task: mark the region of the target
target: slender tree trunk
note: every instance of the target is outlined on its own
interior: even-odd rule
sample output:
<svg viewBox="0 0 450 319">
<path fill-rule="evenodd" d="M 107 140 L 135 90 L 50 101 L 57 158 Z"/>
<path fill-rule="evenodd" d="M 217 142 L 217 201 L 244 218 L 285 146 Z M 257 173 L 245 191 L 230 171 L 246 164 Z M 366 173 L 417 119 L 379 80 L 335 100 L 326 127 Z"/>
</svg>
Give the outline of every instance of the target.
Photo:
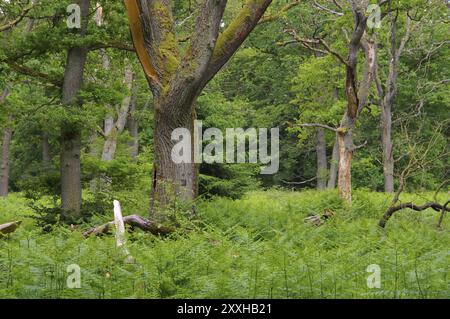
<svg viewBox="0 0 450 319">
<path fill-rule="evenodd" d="M 131 91 L 133 79 L 133 74 L 132 70 L 131 65 L 127 65 L 125 72 L 125 76 L 124 83 L 128 90 L 128 93 L 124 99 L 123 99 L 121 107 L 119 111 L 117 120 L 107 134 L 105 130 L 106 140 L 103 149 L 102 156 L 102 160 L 106 161 L 110 161 L 114 159 L 117 147 L 117 141 L 119 136 L 123 131 L 125 127 L 130 106 L 131 98 Z"/>
<path fill-rule="evenodd" d="M 353 150 L 354 146 L 353 141 L 353 135 L 354 121 L 351 117 L 346 114 L 341 124 L 341 127 L 338 133 L 339 157 L 338 187 L 341 198 L 342 198 L 348 202 L 352 202 L 352 194 L 351 190 L 352 186 L 351 181 L 351 168 L 353 156 Z"/>
<path fill-rule="evenodd" d="M 137 119 L 137 100 L 138 88 L 137 81 L 133 81 L 132 94 L 131 98 L 130 109 L 127 126 L 130 135 L 132 139 L 129 144 L 130 148 L 130 154 L 132 159 L 135 160 L 139 153 L 139 123 Z"/>
<path fill-rule="evenodd" d="M 384 188 L 385 192 L 392 193 L 394 190 L 394 168 L 393 149 L 392 136 L 391 138 L 392 130 L 392 124 L 391 103 L 383 103 L 381 113 L 381 123 L 382 139 L 383 161 L 384 184 Z"/>
<path fill-rule="evenodd" d="M 333 148 L 331 160 L 330 164 L 329 177 L 327 187 L 328 189 L 332 189 L 336 188 L 337 176 L 338 172 L 339 156 L 339 143 L 337 133 L 336 136 L 335 142 Z"/>
<path fill-rule="evenodd" d="M 317 166 L 317 189 L 322 190 L 326 188 L 327 179 L 328 171 L 327 159 L 326 150 L 326 145 L 325 134 L 322 128 L 316 128 L 316 144 Z"/>
<path fill-rule="evenodd" d="M 3 132 L 1 161 L 0 172 L 0 197 L 8 197 L 9 179 L 9 163 L 10 147 L 12 136 L 12 129 L 8 127 Z"/>
<path fill-rule="evenodd" d="M 4 130 L 3 134 L 2 143 L 2 151 L 0 161 L 0 197 L 5 197 L 8 195 L 9 179 L 9 160 L 10 146 L 12 135 L 12 129 L 8 126 Z M 9 84 L 0 95 L 0 106 L 4 103 L 10 92 Z M 13 118 L 9 117 L 10 121 Z"/>
<path fill-rule="evenodd" d="M 61 195 L 62 219 L 69 221 L 81 218 L 82 193 L 81 180 L 81 164 L 80 160 L 81 148 L 81 129 L 79 124 L 66 119 L 61 128 L 61 150 L 60 159 L 61 181 Z M 88 49 L 84 47 L 74 47 L 69 49 L 62 91 L 62 103 L 68 108 L 79 107 L 81 103 L 78 98 L 78 94 L 82 88 L 83 78 Z M 83 26 L 80 32 L 84 35 L 87 23 L 86 17 L 88 17 L 90 0 L 78 0 L 77 2 L 80 6 Z"/>
<path fill-rule="evenodd" d="M 48 135 L 45 131 L 42 135 L 42 160 L 44 168 L 49 168 L 51 164 L 52 160 L 52 158 L 50 152 L 49 136 Z"/>
<path fill-rule="evenodd" d="M 154 145 L 155 153 L 150 204 L 150 214 L 152 219 L 161 222 L 165 221 L 167 216 L 165 210 L 178 201 L 185 202 L 190 202 L 197 196 L 198 182 L 198 165 L 194 164 L 193 152 L 194 148 L 193 146 L 195 113 L 190 106 L 184 109 L 191 109 L 192 111 L 181 115 L 171 112 L 172 108 L 170 106 L 158 107 L 158 101 L 155 112 Z M 184 163 L 176 164 L 172 158 L 172 150 L 177 142 L 172 140 L 172 132 L 178 128 L 187 128 L 191 133 L 191 163 Z"/>
</svg>

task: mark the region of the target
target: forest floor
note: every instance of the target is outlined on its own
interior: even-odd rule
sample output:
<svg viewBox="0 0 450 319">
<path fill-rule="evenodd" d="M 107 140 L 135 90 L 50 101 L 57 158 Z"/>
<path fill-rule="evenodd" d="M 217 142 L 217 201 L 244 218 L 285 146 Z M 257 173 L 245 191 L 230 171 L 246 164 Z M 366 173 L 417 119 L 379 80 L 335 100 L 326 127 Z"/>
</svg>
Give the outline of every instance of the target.
<svg viewBox="0 0 450 319">
<path fill-rule="evenodd" d="M 159 238 L 141 231 L 136 231 L 128 235 L 126 246 L 133 257 L 133 262 L 126 262 L 122 251 L 116 248 L 114 236 L 83 238 L 82 231 L 87 225 L 75 230 L 64 227 L 55 227 L 51 232 L 44 232 L 34 224 L 33 214 L 25 199 L 18 194 L 0 200 L 0 223 L 21 219 L 23 223 L 16 232 L 0 240 L 0 298 L 448 298 L 450 294 L 450 242 L 448 217 L 444 220 L 443 229 L 436 229 L 439 213 L 429 210 L 420 213 L 407 210 L 397 212 L 382 230 L 376 225 L 391 201 L 390 195 L 355 190 L 353 206 L 349 207 L 342 203 L 335 191 L 314 191 L 292 192 L 273 190 L 251 193 L 239 200 L 219 198 L 198 203 L 196 215 L 186 219 L 179 231 L 167 238 Z M 304 221 L 308 215 L 320 214 L 326 209 L 334 212 L 334 216 L 318 227 Z M 67 280 L 73 270 L 73 263 L 81 269 L 79 289 L 68 289 Z M 401 200 L 422 204 L 434 195 L 433 194 L 402 194 Z M 381 287 L 370 288 L 367 281 L 379 265 Z M 448 194 L 439 194 L 440 202 L 446 201 Z M 124 215 L 128 215 L 124 204 Z"/>
</svg>

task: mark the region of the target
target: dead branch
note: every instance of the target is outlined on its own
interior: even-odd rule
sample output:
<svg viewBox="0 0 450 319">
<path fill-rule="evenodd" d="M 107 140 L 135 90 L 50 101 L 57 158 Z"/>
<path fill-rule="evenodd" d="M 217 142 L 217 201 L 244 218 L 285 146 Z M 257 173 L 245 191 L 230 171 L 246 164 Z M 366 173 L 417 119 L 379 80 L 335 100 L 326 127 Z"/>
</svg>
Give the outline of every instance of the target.
<svg viewBox="0 0 450 319">
<path fill-rule="evenodd" d="M 313 1 L 313 5 L 320 10 L 333 14 L 334 15 L 341 16 L 345 15 L 341 12 L 338 12 L 322 5 L 317 2 L 318 1 Z"/>
<path fill-rule="evenodd" d="M 384 228 L 387 222 L 394 213 L 401 210 L 406 209 L 411 209 L 418 212 L 431 208 L 437 212 L 442 211 L 449 211 L 450 209 L 450 208 L 447 208 L 448 202 L 444 205 L 434 202 L 429 202 L 421 206 L 416 205 L 412 203 L 405 203 L 394 206 L 392 206 L 388 209 L 380 220 L 378 225 L 382 228 Z"/>
<path fill-rule="evenodd" d="M 5 224 L 1 224 L 0 227 L 0 236 L 1 234 L 5 235 L 13 232 L 21 225 L 22 221 L 16 221 L 14 222 L 7 223 Z"/>
<path fill-rule="evenodd" d="M 174 232 L 174 229 L 168 227 L 158 226 L 153 222 L 138 215 L 131 215 L 123 218 L 123 223 L 129 225 L 133 228 L 138 228 L 144 231 L 149 232 L 154 235 L 166 236 Z M 100 226 L 93 227 L 87 230 L 83 234 L 85 238 L 86 238 L 92 235 L 97 236 L 97 235 L 106 234 L 113 230 L 116 222 L 112 221 L 107 223 Z"/>
<path fill-rule="evenodd" d="M 300 127 L 316 127 L 325 129 L 330 130 L 334 132 L 338 132 L 338 129 L 324 124 L 316 123 L 302 123 L 304 124 L 299 124 Z"/>
</svg>

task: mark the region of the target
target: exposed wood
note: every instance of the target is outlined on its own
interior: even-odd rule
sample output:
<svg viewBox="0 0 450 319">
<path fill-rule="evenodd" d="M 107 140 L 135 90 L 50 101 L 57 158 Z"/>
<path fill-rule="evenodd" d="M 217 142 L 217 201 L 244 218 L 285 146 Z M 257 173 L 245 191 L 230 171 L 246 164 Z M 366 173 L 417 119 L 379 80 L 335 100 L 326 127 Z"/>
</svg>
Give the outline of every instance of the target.
<svg viewBox="0 0 450 319">
<path fill-rule="evenodd" d="M 21 225 L 22 221 L 16 221 L 14 222 L 7 223 L 5 224 L 1 224 L 0 227 L 0 234 L 1 234 L 5 235 L 13 232 Z"/>
<path fill-rule="evenodd" d="M 166 236 L 174 232 L 174 229 L 167 227 L 160 226 L 153 222 L 138 215 L 130 215 L 123 218 L 123 223 L 132 227 L 133 228 L 138 228 L 142 230 L 150 233 L 154 235 Z M 95 236 L 109 233 L 113 230 L 115 226 L 115 222 L 111 221 L 103 225 L 91 228 L 84 232 L 83 234 L 86 238 L 93 235 Z"/>
<path fill-rule="evenodd" d="M 138 0 L 124 0 L 125 4 L 126 10 L 128 14 L 128 19 L 131 33 L 135 49 L 144 71 L 150 82 L 157 83 L 159 82 L 154 66 L 153 66 L 149 55 L 144 45 L 144 39 L 143 32 L 140 19 L 140 13 L 138 5 Z"/>
<path fill-rule="evenodd" d="M 335 215 L 334 212 L 326 208 L 322 214 L 320 214 L 306 217 L 304 220 L 305 223 L 310 223 L 315 226 L 320 226 L 324 224 L 324 222 Z"/>
</svg>

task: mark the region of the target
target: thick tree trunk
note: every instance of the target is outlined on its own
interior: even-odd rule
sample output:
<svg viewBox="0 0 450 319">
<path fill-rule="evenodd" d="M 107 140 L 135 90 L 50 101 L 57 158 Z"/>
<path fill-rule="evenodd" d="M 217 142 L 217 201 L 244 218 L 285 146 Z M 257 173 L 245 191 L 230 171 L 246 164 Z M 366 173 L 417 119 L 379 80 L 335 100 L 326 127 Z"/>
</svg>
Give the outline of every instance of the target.
<svg viewBox="0 0 450 319">
<path fill-rule="evenodd" d="M 198 168 L 192 159 L 187 163 L 176 164 L 171 157 L 172 149 L 178 143 L 171 140 L 172 132 L 178 128 L 184 128 L 193 133 L 195 114 L 193 105 L 197 97 L 205 86 L 230 59 L 255 27 L 273 0 L 249 0 L 244 3 L 241 10 L 225 30 L 220 34 L 220 27 L 227 0 L 203 1 L 198 10 L 197 20 L 184 54 L 180 50 L 180 46 L 177 42 L 176 28 L 170 1 L 163 0 L 147 1 L 143 0 L 135 1 L 125 1 L 133 42 L 155 100 L 154 152 L 155 156 L 150 210 L 153 219 L 165 220 L 165 211 L 175 199 L 190 201 L 197 195 Z"/>
<path fill-rule="evenodd" d="M 61 197 L 62 219 L 69 221 L 81 218 L 82 191 L 81 184 L 81 165 L 80 161 L 81 147 L 81 127 L 76 123 L 71 123 L 69 119 L 63 123 L 61 127 L 61 150 L 60 159 L 61 181 Z M 62 91 L 62 102 L 67 108 L 78 107 L 81 103 L 77 97 L 82 87 L 85 65 L 88 53 L 88 49 L 84 47 L 74 47 L 69 49 Z M 88 17 L 90 0 L 79 0 L 75 3 L 80 4 L 83 26 L 80 31 L 81 35 L 85 34 L 87 23 L 86 17 Z"/>
<path fill-rule="evenodd" d="M 3 133 L 2 146 L 1 162 L 0 171 L 0 197 L 8 197 L 9 179 L 9 163 L 10 147 L 12 136 L 12 128 L 6 128 Z"/>
<path fill-rule="evenodd" d="M 328 189 L 332 189 L 336 188 L 337 176 L 338 172 L 339 156 L 339 143 L 337 133 L 336 136 L 335 142 L 333 147 L 332 156 L 330 164 L 329 177 L 328 181 L 327 186 Z"/>
<path fill-rule="evenodd" d="M 353 134 L 354 120 L 346 114 L 344 118 L 338 133 L 339 155 L 338 189 L 341 197 L 348 202 L 352 202 L 351 181 L 351 168 L 353 156 L 353 150 L 354 146 L 353 141 Z"/>
<path fill-rule="evenodd" d="M 325 134 L 322 128 L 316 128 L 316 144 L 317 166 L 317 189 L 322 190 L 326 188 L 328 171 L 327 159 L 326 150 L 326 145 Z"/>
<path fill-rule="evenodd" d="M 383 103 L 381 113 L 381 123 L 382 139 L 383 161 L 384 187 L 385 192 L 392 193 L 394 190 L 394 170 L 393 147 L 391 134 L 392 132 L 392 124 L 391 103 Z"/>
<path fill-rule="evenodd" d="M 177 202 L 189 203 L 197 196 L 198 180 L 198 165 L 194 163 L 193 152 L 194 148 L 193 144 L 195 112 L 190 107 L 184 108 L 192 111 L 180 114 L 170 112 L 175 108 L 165 105 L 162 108 L 160 103 L 156 108 L 155 113 L 154 142 L 155 155 L 152 182 L 152 187 L 150 203 L 150 219 L 162 222 L 166 220 L 167 215 L 165 210 Z M 191 147 L 190 158 L 190 163 L 175 163 L 172 157 L 172 150 L 177 142 L 172 140 L 172 132 L 178 128 L 184 128 L 191 132 L 191 138 L 190 143 Z"/>
<path fill-rule="evenodd" d="M 80 163 L 81 145 L 81 134 L 79 130 L 75 128 L 71 129 L 62 129 L 61 134 L 61 156 L 60 160 L 61 164 L 61 197 L 63 216 L 63 220 L 74 220 L 81 217 L 82 192 L 81 183 L 81 167 Z"/>
</svg>

